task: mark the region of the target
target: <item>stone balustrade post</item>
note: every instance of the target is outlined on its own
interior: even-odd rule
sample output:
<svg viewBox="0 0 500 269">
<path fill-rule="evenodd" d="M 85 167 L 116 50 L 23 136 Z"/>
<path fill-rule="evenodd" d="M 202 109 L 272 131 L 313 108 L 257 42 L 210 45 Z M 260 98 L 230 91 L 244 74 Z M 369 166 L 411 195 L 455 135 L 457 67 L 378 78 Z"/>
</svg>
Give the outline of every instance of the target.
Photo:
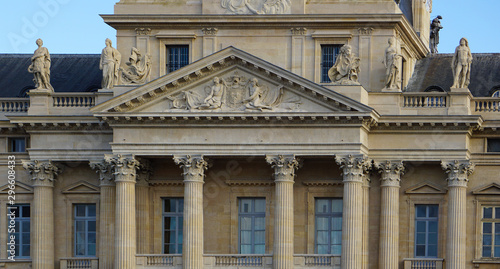
<svg viewBox="0 0 500 269">
<path fill-rule="evenodd" d="M 136 195 L 136 212 L 137 234 L 137 254 L 150 254 L 150 213 L 149 211 L 150 203 L 149 190 L 150 192 L 149 181 L 152 174 L 152 169 L 150 161 L 143 159 L 140 160 L 139 169 L 137 174 Z"/>
<path fill-rule="evenodd" d="M 446 251 L 446 255 L 445 259 L 446 265 L 446 269 L 465 269 L 466 245 L 466 195 L 468 176 L 473 173 L 474 164 L 467 160 L 454 161 L 443 161 L 441 165 L 448 175 L 447 177 L 448 187 L 448 217 Z"/>
<path fill-rule="evenodd" d="M 57 175 L 61 172 L 60 168 L 50 161 L 41 161 L 35 160 L 33 161 L 23 161 L 23 166 L 30 174 L 33 182 L 34 192 L 33 207 L 32 211 L 33 227 L 31 251 L 32 265 L 32 269 L 51 269 L 55 268 L 54 253 L 54 208 L 53 193 L 54 181 Z"/>
<path fill-rule="evenodd" d="M 341 260 L 341 269 L 357 269 L 361 268 L 362 262 L 362 238 L 363 230 L 362 219 L 363 211 L 361 198 L 363 194 L 362 186 L 365 175 L 370 166 L 366 158 L 362 155 L 338 155 L 335 160 L 340 166 L 343 171 L 342 173 L 344 186 L 343 209 L 342 253 Z"/>
<path fill-rule="evenodd" d="M 274 238 L 273 265 L 273 269 L 293 269 L 293 255 L 294 249 L 293 245 L 294 241 L 294 210 L 293 188 L 295 172 L 299 165 L 298 160 L 292 155 L 287 156 L 279 155 L 266 155 L 266 160 L 274 169 L 274 174 L 276 194 L 275 201 L 275 208 L 274 229 L 275 227 Z"/>
<path fill-rule="evenodd" d="M 123 268 L 132 269 L 136 268 L 136 222 L 135 213 L 136 207 L 135 198 L 136 171 L 139 163 L 133 155 L 121 156 L 123 155 L 105 155 L 106 161 L 112 164 L 116 187 L 115 235 L 115 268 Z"/>
<path fill-rule="evenodd" d="M 392 269 L 399 269 L 399 193 L 401 176 L 404 172 L 404 166 L 402 161 L 385 161 L 374 164 L 381 174 L 381 204 L 380 225 L 379 258 L 379 268 Z"/>
<path fill-rule="evenodd" d="M 114 232 L 115 224 L 116 192 L 113 172 L 113 168 L 111 163 L 110 163 L 103 160 L 99 162 L 91 162 L 89 166 L 99 174 L 100 189 L 99 228 L 99 269 L 114 269 L 115 245 L 115 236 Z"/>
<path fill-rule="evenodd" d="M 203 156 L 188 156 L 174 156 L 175 163 L 183 169 L 184 183 L 184 204 L 183 245 L 183 269 L 203 269 L 203 248 L 204 244 L 203 223 L 203 195 L 204 173 L 208 166 L 207 162 Z"/>
</svg>

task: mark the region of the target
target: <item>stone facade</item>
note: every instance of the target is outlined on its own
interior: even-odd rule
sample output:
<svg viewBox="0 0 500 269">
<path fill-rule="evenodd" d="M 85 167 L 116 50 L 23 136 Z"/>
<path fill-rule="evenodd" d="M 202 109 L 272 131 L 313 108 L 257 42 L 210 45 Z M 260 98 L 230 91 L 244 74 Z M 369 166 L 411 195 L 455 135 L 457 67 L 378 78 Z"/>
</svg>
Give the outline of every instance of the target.
<svg viewBox="0 0 500 269">
<path fill-rule="evenodd" d="M 202 268 L 340 268 L 344 269 L 471 268 L 494 269 L 500 265 L 500 253 L 496 256 L 494 243 L 488 245 L 486 223 L 500 223 L 500 156 L 492 145 L 500 139 L 498 98 L 472 96 L 473 89 L 454 88 L 441 92 L 404 92 L 417 62 L 428 57 L 429 1 L 416 2 L 411 24 L 393 0 L 303 0 L 291 1 L 185 0 L 162 2 L 150 0 L 123 0 L 115 5 L 115 14 L 102 16 L 105 22 L 117 30 L 117 59 L 121 72 L 138 69 L 140 59 L 147 59 L 147 70 L 139 83 L 114 83 L 94 93 L 69 93 L 62 89 L 33 89 L 25 99 L 3 98 L 0 114 L 0 156 L 0 174 L 0 215 L 7 216 L 10 191 L 15 187 L 16 204 L 29 206 L 30 255 L 11 261 L 5 248 L 10 238 L 5 228 L 0 233 L 0 268 L 89 268 L 93 269 Z M 356 83 L 345 85 L 324 81 L 323 48 L 330 45 L 349 46 L 356 63 Z M 80 241 L 77 206 L 95 206 L 95 212 L 88 214 L 85 238 L 86 255 L 77 254 Z M 169 71 L 169 50 L 182 45 L 188 64 L 175 71 Z M 429 213 L 423 221 L 437 223 L 434 231 L 420 231 L 421 208 L 436 208 L 436 218 Z M 245 251 L 244 220 L 261 221 L 250 225 L 252 251 Z M 384 62 L 389 38 L 392 60 L 401 62 L 389 72 Z M 386 88 L 386 75 L 398 71 L 397 87 Z M 324 231 L 319 226 L 326 209 L 330 223 Z M 1 217 L 0 227 L 8 227 L 9 219 Z M 17 150 L 18 140 L 25 142 L 26 150 Z M 179 220 L 174 228 L 167 225 L 172 218 Z M 321 210 L 319 202 L 330 202 Z M 488 246 L 494 253 L 487 258 Z M 13 173 L 16 182 L 8 180 Z M 92 243 L 92 232 L 98 238 Z M 325 230 L 329 237 L 320 236 Z"/>
</svg>

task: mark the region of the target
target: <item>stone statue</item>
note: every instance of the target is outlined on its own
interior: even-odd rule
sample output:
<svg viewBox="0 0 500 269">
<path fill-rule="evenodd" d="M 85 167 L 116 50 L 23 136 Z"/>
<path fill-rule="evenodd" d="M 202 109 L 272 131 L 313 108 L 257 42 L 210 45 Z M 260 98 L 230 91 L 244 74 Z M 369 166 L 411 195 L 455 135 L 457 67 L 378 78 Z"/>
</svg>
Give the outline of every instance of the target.
<svg viewBox="0 0 500 269">
<path fill-rule="evenodd" d="M 359 67 L 360 58 L 353 56 L 351 50 L 351 46 L 347 44 L 340 48 L 340 52 L 337 56 L 334 66 L 329 69 L 328 74 L 329 77 L 332 82 L 337 85 L 359 85 L 358 79 Z"/>
<path fill-rule="evenodd" d="M 110 39 L 106 39 L 105 44 L 106 42 L 106 47 L 102 51 L 100 62 L 100 68 L 103 72 L 102 89 L 113 89 L 114 85 L 118 84 L 119 76 L 119 71 L 121 60 L 121 55 L 118 50 L 112 47 L 112 42 Z"/>
<path fill-rule="evenodd" d="M 126 83 L 131 84 L 142 84 L 146 82 L 146 80 L 150 73 L 151 69 L 151 55 L 147 54 L 143 56 L 137 48 L 133 47 L 131 51 L 131 54 L 129 58 L 129 62 L 126 64 L 129 66 L 127 70 L 121 69 L 122 73 L 122 78 Z"/>
<path fill-rule="evenodd" d="M 208 87 L 209 91 L 208 95 L 204 98 L 200 96 L 201 95 L 194 91 L 185 91 L 182 99 L 176 100 L 174 98 L 174 107 L 179 108 L 185 107 L 190 110 L 196 109 L 203 110 L 211 110 L 220 109 L 224 102 L 224 96 L 227 86 L 226 82 L 218 77 L 214 77 L 212 86 Z M 181 101 L 183 98 L 185 101 L 185 106 Z"/>
<path fill-rule="evenodd" d="M 265 109 L 271 110 L 275 107 L 279 106 L 281 104 L 283 93 L 283 86 L 280 86 L 274 90 L 270 90 L 265 87 L 260 86 L 257 78 L 250 79 L 249 89 L 250 97 L 242 101 L 245 105 L 246 109 L 251 110 L 258 110 L 262 111 Z"/>
<path fill-rule="evenodd" d="M 386 48 L 385 53 L 384 61 L 383 62 L 386 68 L 386 72 L 385 89 L 390 90 L 401 90 L 401 59 L 402 55 L 398 53 L 399 49 L 396 45 L 396 39 L 393 37 L 389 37 L 388 42 L 389 46 Z"/>
<path fill-rule="evenodd" d="M 432 20 L 430 28 L 430 49 L 432 54 L 434 54 L 438 53 L 437 47 L 439 43 L 439 31 L 443 28 L 441 25 L 440 19 L 442 19 L 443 18 L 439 15 L 434 19 Z"/>
<path fill-rule="evenodd" d="M 470 82 L 470 72 L 472 60 L 472 55 L 466 38 L 460 38 L 460 45 L 456 47 L 456 49 L 452 61 L 452 66 L 454 81 L 452 88 L 467 88 Z"/>
<path fill-rule="evenodd" d="M 51 61 L 49 52 L 47 48 L 43 47 L 43 43 L 42 39 L 37 39 L 35 43 L 39 46 L 35 51 L 33 56 L 31 58 L 32 63 L 28 68 L 28 72 L 33 73 L 34 77 L 33 81 L 35 82 L 36 89 L 48 89 L 46 90 L 55 91 L 50 83 L 50 71 Z"/>
<path fill-rule="evenodd" d="M 221 6 L 226 9 L 226 13 L 231 14 L 291 14 L 291 0 L 221 0 Z"/>
</svg>

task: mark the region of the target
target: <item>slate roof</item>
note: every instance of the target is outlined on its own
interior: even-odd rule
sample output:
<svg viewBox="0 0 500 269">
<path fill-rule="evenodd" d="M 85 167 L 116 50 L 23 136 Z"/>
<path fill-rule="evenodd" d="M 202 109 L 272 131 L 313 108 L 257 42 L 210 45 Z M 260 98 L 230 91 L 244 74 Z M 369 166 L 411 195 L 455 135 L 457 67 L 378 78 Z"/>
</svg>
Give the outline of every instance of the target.
<svg viewBox="0 0 500 269">
<path fill-rule="evenodd" d="M 51 83 L 56 92 L 88 92 L 100 88 L 102 77 L 102 72 L 99 68 L 100 54 L 51 54 Z M 27 71 L 32 54 L 0 54 L 0 97 L 21 97 L 29 88 L 34 88 L 33 75 Z"/>
<path fill-rule="evenodd" d="M 448 92 L 453 83 L 453 77 L 451 65 L 453 54 L 438 54 L 417 61 L 414 72 L 405 91 L 408 92 L 423 92 L 431 86 L 437 86 Z M 473 54 L 473 61 L 471 67 L 471 80 L 469 89 L 474 97 L 487 97 L 491 96 L 494 87 L 500 87 L 500 53 L 481 53 Z"/>
</svg>

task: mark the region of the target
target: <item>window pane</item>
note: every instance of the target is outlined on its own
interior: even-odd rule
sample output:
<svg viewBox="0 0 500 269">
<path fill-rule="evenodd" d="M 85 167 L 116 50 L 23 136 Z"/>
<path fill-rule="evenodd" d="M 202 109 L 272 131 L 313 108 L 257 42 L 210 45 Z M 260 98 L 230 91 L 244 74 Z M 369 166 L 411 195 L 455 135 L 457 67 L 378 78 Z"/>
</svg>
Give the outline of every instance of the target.
<svg viewBox="0 0 500 269">
<path fill-rule="evenodd" d="M 436 233 L 438 230 L 438 225 L 437 221 L 429 221 L 429 232 Z"/>
<path fill-rule="evenodd" d="M 417 233 L 416 240 L 416 244 L 421 245 L 425 245 L 426 239 L 425 241 L 426 237 L 426 234 L 424 233 Z"/>
<path fill-rule="evenodd" d="M 417 230 L 417 232 L 426 232 L 426 222 L 424 221 L 417 221 L 417 226 L 416 224 Z"/>
<path fill-rule="evenodd" d="M 438 238 L 437 233 L 429 233 L 428 238 L 428 244 L 438 245 L 437 244 Z"/>
<path fill-rule="evenodd" d="M 240 243 L 243 244 L 250 244 L 252 243 L 251 238 L 252 240 L 252 235 L 251 231 L 242 231 L 240 234 L 241 238 L 240 239 Z"/>
<path fill-rule="evenodd" d="M 317 216 L 316 221 L 317 230 L 328 230 L 328 218 L 326 217 L 318 217 Z"/>
<path fill-rule="evenodd" d="M 256 199 L 255 202 L 255 212 L 260 212 L 265 213 L 266 206 L 265 199 Z"/>
<path fill-rule="evenodd" d="M 317 245 L 317 254 L 328 254 L 328 245 Z"/>
<path fill-rule="evenodd" d="M 333 199 L 332 204 L 332 212 L 341 213 L 342 213 L 343 207 L 343 201 L 340 199 Z"/>
<path fill-rule="evenodd" d="M 257 244 L 265 244 L 265 232 L 263 231 L 258 231 L 260 232 L 255 232 L 255 238 L 254 243 Z"/>
<path fill-rule="evenodd" d="M 181 212 L 180 213 L 184 212 L 184 202 L 182 198 L 180 199 L 176 199 L 177 203 L 177 212 Z"/>
<path fill-rule="evenodd" d="M 437 218 L 438 216 L 438 206 L 436 205 L 430 205 L 428 206 L 429 210 L 429 217 L 433 218 Z"/>
<path fill-rule="evenodd" d="M 494 257 L 496 258 L 500 257 L 500 247 L 495 247 L 494 250 Z"/>
<path fill-rule="evenodd" d="M 483 246 L 491 246 L 492 244 L 492 236 L 489 234 L 484 234 L 483 237 Z"/>
<path fill-rule="evenodd" d="M 96 216 L 96 206 L 94 205 L 88 205 L 88 216 L 92 217 L 95 216 Z"/>
<path fill-rule="evenodd" d="M 91 244 L 95 244 L 96 242 L 96 233 L 89 233 L 88 236 L 88 243 Z"/>
<path fill-rule="evenodd" d="M 483 224 L 483 233 L 489 234 L 492 233 L 492 223 L 486 222 L 484 223 Z"/>
<path fill-rule="evenodd" d="M 76 221 L 75 223 L 76 231 L 79 232 L 84 232 L 85 230 L 85 221 Z"/>
<path fill-rule="evenodd" d="M 26 246 L 22 246 L 22 255 L 25 257 L 29 257 L 30 255 L 30 246 L 28 245 L 24 245 Z"/>
<path fill-rule="evenodd" d="M 492 214 L 493 210 L 491 207 L 485 207 L 484 209 L 483 218 L 487 218 L 488 219 L 492 218 Z"/>
<path fill-rule="evenodd" d="M 491 257 L 491 247 L 489 246 L 483 246 L 483 257 Z"/>
<path fill-rule="evenodd" d="M 96 245 L 94 244 L 90 244 L 88 250 L 88 255 L 91 256 L 95 256 L 96 254 Z"/>
<path fill-rule="evenodd" d="M 495 217 L 496 219 L 500 219 L 500 207 L 495 207 Z"/>
<path fill-rule="evenodd" d="M 240 217 L 240 228 L 243 232 L 243 230 L 247 231 L 252 229 L 252 218 L 250 217 Z"/>
<path fill-rule="evenodd" d="M 329 201 L 326 199 L 317 199 L 316 202 L 316 212 L 321 213 L 327 213 L 329 212 L 328 207 Z"/>
<path fill-rule="evenodd" d="M 77 205 L 76 207 L 75 205 L 76 211 L 76 216 L 79 217 L 84 217 L 86 216 L 85 211 L 85 205 Z"/>
<path fill-rule="evenodd" d="M 256 245 L 255 248 L 255 254 L 265 254 L 265 245 Z"/>
<path fill-rule="evenodd" d="M 96 221 L 88 221 L 88 231 L 91 232 L 95 232 L 96 230 Z"/>
<path fill-rule="evenodd" d="M 341 244 L 342 240 L 342 232 L 340 231 L 334 231 L 332 232 L 331 233 L 331 244 Z"/>
<path fill-rule="evenodd" d="M 28 221 L 23 221 L 21 225 L 22 231 L 24 232 L 28 232 L 29 234 L 30 230 L 30 222 Z"/>
<path fill-rule="evenodd" d="M 341 245 L 333 245 L 332 248 L 332 253 L 330 254 L 336 254 L 340 255 L 341 253 Z"/>
<path fill-rule="evenodd" d="M 174 199 L 165 199 L 164 202 L 164 212 L 176 212 L 176 204 Z"/>
<path fill-rule="evenodd" d="M 318 231 L 317 234 L 317 244 L 328 244 L 328 239 L 329 233 L 325 231 Z"/>
<path fill-rule="evenodd" d="M 256 217 L 255 220 L 255 230 L 265 230 L 265 218 L 263 217 Z"/>
<path fill-rule="evenodd" d="M 427 216 L 426 213 L 427 206 L 423 205 L 417 205 L 416 208 L 416 214 L 417 218 L 425 218 Z"/>
<path fill-rule="evenodd" d="M 496 234 L 500 234 L 500 223 L 495 223 L 495 232 Z"/>
<path fill-rule="evenodd" d="M 240 253 L 243 254 L 252 254 L 252 250 L 251 245 L 241 245 L 240 248 Z"/>
<path fill-rule="evenodd" d="M 342 218 L 340 217 L 341 218 L 337 217 L 333 217 L 335 218 L 332 218 L 332 229 L 334 230 L 338 230 L 338 231 L 342 230 Z"/>
<path fill-rule="evenodd" d="M 81 244 L 77 244 L 76 246 L 76 250 L 75 251 L 76 255 L 80 256 L 84 256 L 85 254 L 85 245 Z"/>
<path fill-rule="evenodd" d="M 30 206 L 22 206 L 22 217 L 26 218 L 30 218 Z"/>
<path fill-rule="evenodd" d="M 316 236 L 315 241 L 315 246 L 316 254 L 329 254 L 341 247 L 342 239 L 342 199 L 324 198 L 316 199 L 316 206 L 315 229 Z"/>
<path fill-rule="evenodd" d="M 416 256 L 419 257 L 424 257 L 425 255 L 425 245 L 417 245 L 416 248 Z"/>
<path fill-rule="evenodd" d="M 164 229 L 167 230 L 175 230 L 176 228 L 176 221 L 175 217 L 164 217 Z"/>
<path fill-rule="evenodd" d="M 428 248 L 428 255 L 426 256 L 431 257 L 437 257 L 437 245 L 429 245 Z"/>
<path fill-rule="evenodd" d="M 240 202 L 240 212 L 243 213 L 251 213 L 252 211 L 252 200 L 248 199 L 241 199 Z"/>
</svg>

